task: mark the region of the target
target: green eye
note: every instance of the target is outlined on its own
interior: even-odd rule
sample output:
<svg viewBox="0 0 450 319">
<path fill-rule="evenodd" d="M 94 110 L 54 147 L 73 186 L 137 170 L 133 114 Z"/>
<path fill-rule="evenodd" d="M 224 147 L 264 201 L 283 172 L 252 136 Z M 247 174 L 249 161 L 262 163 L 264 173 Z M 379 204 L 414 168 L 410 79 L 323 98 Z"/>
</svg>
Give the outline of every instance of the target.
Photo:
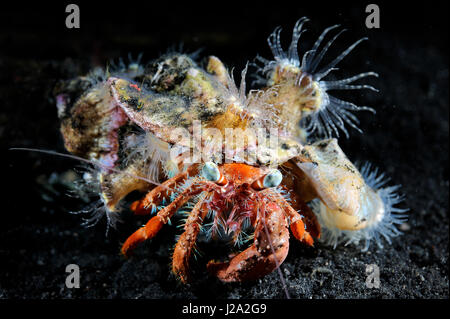
<svg viewBox="0 0 450 319">
<path fill-rule="evenodd" d="M 217 165 L 215 163 L 211 162 L 206 162 L 208 163 L 205 163 L 202 169 L 201 174 L 206 180 L 210 181 L 215 182 L 219 181 L 221 175 Z"/>
<path fill-rule="evenodd" d="M 265 188 L 269 188 L 276 187 L 281 183 L 282 179 L 282 175 L 280 171 L 279 170 L 275 170 L 270 173 L 266 175 L 263 181 L 263 185 Z"/>
</svg>

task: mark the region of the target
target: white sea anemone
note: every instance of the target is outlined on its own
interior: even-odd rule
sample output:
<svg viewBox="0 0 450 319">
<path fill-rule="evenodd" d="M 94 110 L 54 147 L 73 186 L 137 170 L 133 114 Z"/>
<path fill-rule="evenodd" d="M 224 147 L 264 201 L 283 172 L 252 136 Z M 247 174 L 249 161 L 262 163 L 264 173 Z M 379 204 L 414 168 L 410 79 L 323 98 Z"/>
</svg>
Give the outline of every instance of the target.
<svg viewBox="0 0 450 319">
<path fill-rule="evenodd" d="M 132 79 L 136 77 L 140 76 L 144 74 L 144 67 L 141 63 L 143 53 L 139 54 L 135 60 L 132 56 L 130 52 L 128 55 L 128 63 L 125 62 L 123 58 L 119 57 L 119 61 L 116 65 L 115 61 L 110 61 L 109 72 L 111 76 L 120 77 L 126 77 Z"/>
<path fill-rule="evenodd" d="M 119 204 L 112 210 L 108 202 L 109 191 L 102 181 L 102 174 L 100 170 L 93 168 L 86 167 L 82 179 L 76 182 L 76 192 L 71 192 L 78 197 L 81 196 L 91 203 L 79 211 L 70 212 L 73 214 L 81 214 L 88 217 L 83 217 L 82 225 L 86 227 L 91 227 L 97 224 L 105 216 L 107 221 L 106 226 L 106 236 L 111 226 L 114 230 L 121 221 L 120 212 L 122 208 Z"/>
<path fill-rule="evenodd" d="M 322 227 L 322 241 L 334 248 L 339 244 L 344 243 L 344 245 L 353 244 L 357 244 L 361 241 L 365 242 L 362 251 L 367 251 L 372 240 L 377 244 L 379 248 L 383 248 L 382 237 L 391 245 L 391 238 L 401 234 L 396 225 L 404 223 L 407 219 L 407 214 L 403 214 L 409 209 L 401 209 L 394 206 L 403 201 L 403 196 L 396 194 L 401 185 L 391 186 L 385 186 L 389 179 L 383 174 L 379 174 L 378 169 L 372 169 L 371 163 L 367 163 L 361 167 L 361 174 L 366 184 L 366 188 L 361 190 L 361 199 L 360 208 L 355 216 L 350 216 L 344 213 L 330 210 L 325 204 L 317 200 L 312 203 L 313 210 L 314 210 Z M 358 220 L 358 224 L 354 222 L 356 216 Z"/>
<path fill-rule="evenodd" d="M 232 68 L 230 75 L 227 71 L 225 78 L 226 84 L 224 92 L 229 104 L 233 107 L 233 111 L 237 114 L 241 116 L 242 119 L 246 118 L 250 120 L 250 125 L 256 128 L 261 127 L 268 128 L 278 124 L 279 120 L 277 117 L 277 110 L 275 106 L 269 102 L 270 99 L 276 92 L 275 88 L 264 90 L 250 90 L 247 95 L 246 86 L 246 76 L 248 68 L 248 63 L 241 73 L 241 79 L 239 87 L 237 88 Z"/>
<path fill-rule="evenodd" d="M 325 29 L 315 42 L 312 48 L 304 53 L 301 60 L 298 53 L 298 42 L 303 32 L 302 28 L 305 22 L 310 21 L 305 17 L 298 20 L 294 28 L 291 43 L 287 51 L 282 50 L 280 38 L 281 28 L 277 28 L 267 39 L 275 60 L 269 60 L 258 56 L 257 60 L 264 64 L 258 71 L 265 76 L 267 80 L 260 77 L 258 81 L 270 85 L 280 83 L 279 75 L 287 73 L 296 75 L 295 83 L 301 91 L 302 101 L 308 106 L 302 108 L 303 114 L 301 124 L 309 135 L 314 134 L 325 137 L 339 136 L 339 128 L 348 138 L 349 134 L 344 124 L 346 124 L 361 132 L 358 127 L 359 121 L 351 112 L 356 111 L 369 111 L 375 113 L 375 109 L 365 106 L 358 106 L 350 102 L 341 100 L 327 93 L 332 90 L 350 90 L 369 89 L 375 91 L 379 91 L 370 85 L 358 85 L 352 83 L 362 78 L 373 76 L 378 77 L 378 73 L 366 72 L 350 77 L 334 81 L 327 81 L 323 80 L 330 72 L 337 70 L 336 65 L 341 61 L 361 42 L 368 38 L 362 38 L 351 45 L 327 65 L 319 67 L 326 53 L 331 45 L 344 30 L 339 32 L 325 44 L 321 46 L 325 36 L 332 30 L 340 26 L 335 25 Z"/>
<path fill-rule="evenodd" d="M 167 177 L 173 175 L 168 167 L 170 163 L 170 144 L 159 139 L 153 134 L 150 132 L 143 131 L 132 135 L 125 141 L 125 148 L 128 155 L 126 161 L 131 163 L 136 157 L 145 161 L 146 161 L 144 172 L 145 176 L 150 179 L 158 182 L 160 178 L 160 171 L 163 170 Z"/>
</svg>

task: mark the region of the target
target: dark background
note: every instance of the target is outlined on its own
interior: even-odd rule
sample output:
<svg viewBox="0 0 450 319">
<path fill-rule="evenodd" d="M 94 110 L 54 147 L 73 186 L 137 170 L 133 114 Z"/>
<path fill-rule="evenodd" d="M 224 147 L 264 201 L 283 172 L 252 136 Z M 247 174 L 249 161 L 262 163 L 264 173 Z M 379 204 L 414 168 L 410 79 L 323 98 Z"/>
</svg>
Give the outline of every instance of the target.
<svg viewBox="0 0 450 319">
<path fill-rule="evenodd" d="M 183 43 L 187 53 L 203 47 L 199 60 L 213 53 L 238 71 L 258 54 L 271 59 L 266 39 L 276 26 L 283 26 L 282 40 L 285 47 L 289 44 L 292 28 L 298 18 L 309 16 L 308 31 L 302 38 L 301 51 L 308 50 L 324 28 L 337 23 L 348 29 L 329 51 L 328 58 L 332 58 L 360 37 L 370 37 L 339 65 L 341 77 L 368 71 L 380 73 L 379 79 L 367 81 L 379 88 L 380 92 L 348 92 L 341 95 L 357 104 L 375 107 L 377 115 L 359 114 L 364 135 L 352 130 L 350 139 L 340 138 L 339 143 L 351 160 L 369 160 L 389 175 L 393 184 L 401 184 L 406 200 L 402 207 L 410 207 L 409 229 L 382 250 L 372 246 L 367 254 L 354 247 L 339 247 L 335 251 L 318 243 L 315 248 L 307 248 L 292 239 L 289 254 L 282 267 L 291 298 L 448 298 L 448 201 L 449 189 L 448 166 L 448 9 L 439 2 L 428 2 L 423 7 L 404 1 L 396 6 L 377 0 L 381 13 L 381 29 L 365 28 L 365 2 L 275 2 L 270 4 L 217 2 L 189 5 L 170 2 L 163 6 L 148 2 L 105 2 L 94 4 L 76 1 L 81 9 L 81 29 L 65 29 L 65 4 L 11 4 L 0 11 L 0 128 L 2 204 L 0 211 L 0 298 L 285 298 L 277 271 L 253 283 L 224 284 L 206 275 L 205 266 L 215 248 L 202 243 L 203 257 L 191 263 L 196 279 L 191 285 L 183 286 L 170 274 L 170 250 L 179 231 L 174 227 L 165 227 L 155 239 L 140 246 L 133 258 L 126 260 L 119 255 L 120 243 L 143 222 L 125 214 L 125 223 L 105 237 L 105 221 L 89 229 L 81 227 L 81 217 L 68 212 L 83 208 L 83 202 L 66 196 L 64 188 L 54 185 L 59 194 L 48 190 L 51 175 L 57 176 L 79 165 L 73 161 L 36 153 L 7 151 L 9 147 L 32 147 L 65 152 L 60 133 L 52 90 L 58 81 L 86 73 L 94 65 L 105 65 L 111 59 L 144 52 L 144 62 L 153 59 L 173 45 Z M 81 289 L 65 288 L 65 266 L 73 262 L 81 267 Z M 365 288 L 365 265 L 373 263 L 380 267 L 381 286 L 378 290 Z"/>
</svg>

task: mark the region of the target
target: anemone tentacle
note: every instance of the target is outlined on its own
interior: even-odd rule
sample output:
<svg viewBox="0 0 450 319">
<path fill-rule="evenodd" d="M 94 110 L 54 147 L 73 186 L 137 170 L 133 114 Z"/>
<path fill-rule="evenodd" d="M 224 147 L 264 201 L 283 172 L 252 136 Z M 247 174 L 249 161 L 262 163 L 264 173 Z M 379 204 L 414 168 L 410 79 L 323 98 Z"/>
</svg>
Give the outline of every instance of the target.
<svg viewBox="0 0 450 319">
<path fill-rule="evenodd" d="M 273 55 L 274 60 L 270 60 L 257 56 L 256 60 L 264 65 L 257 71 L 266 76 L 270 85 L 275 73 L 283 71 L 289 72 L 293 68 L 298 75 L 296 82 L 305 103 L 315 104 L 304 111 L 300 124 L 309 136 L 317 135 L 326 138 L 334 136 L 339 137 L 339 131 L 343 131 L 347 138 L 350 137 L 345 126 L 346 124 L 360 132 L 363 132 L 357 127 L 358 122 L 355 117 L 351 115 L 350 111 L 375 111 L 371 108 L 355 105 L 349 102 L 340 101 L 329 94 L 328 91 L 335 90 L 358 90 L 367 89 L 378 92 L 373 86 L 362 84 L 352 84 L 358 80 L 370 76 L 379 77 L 376 72 L 366 72 L 339 80 L 329 81 L 322 80 L 332 71 L 337 70 L 336 66 L 358 45 L 367 38 L 362 38 L 356 41 L 327 64 L 321 67 L 319 66 L 328 50 L 338 37 L 347 30 L 343 29 L 336 34 L 327 42 L 323 43 L 329 32 L 339 27 L 339 25 L 334 25 L 325 29 L 316 40 L 312 48 L 304 53 L 301 59 L 298 52 L 298 48 L 300 36 L 307 30 L 301 30 L 308 19 L 304 17 L 297 21 L 293 31 L 291 42 L 287 51 L 283 50 L 281 43 L 281 28 L 276 28 L 268 38 L 268 43 Z M 256 81 L 261 83 L 261 77 Z M 303 80 L 308 77 L 308 81 Z"/>
</svg>

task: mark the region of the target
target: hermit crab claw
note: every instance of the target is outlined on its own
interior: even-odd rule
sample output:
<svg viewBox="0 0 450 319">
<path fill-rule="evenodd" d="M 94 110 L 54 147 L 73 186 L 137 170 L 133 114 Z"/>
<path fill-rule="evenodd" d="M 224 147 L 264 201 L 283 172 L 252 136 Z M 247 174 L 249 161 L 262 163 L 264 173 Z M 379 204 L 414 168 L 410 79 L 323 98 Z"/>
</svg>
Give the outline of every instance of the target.
<svg viewBox="0 0 450 319">
<path fill-rule="evenodd" d="M 285 216 L 281 208 L 276 203 L 267 203 L 265 217 L 261 217 L 256 225 L 254 242 L 251 246 L 227 262 L 218 262 L 210 261 L 207 266 L 208 271 L 224 282 L 235 282 L 251 280 L 255 280 L 275 270 L 284 260 L 288 254 L 289 246 L 289 233 Z"/>
</svg>

